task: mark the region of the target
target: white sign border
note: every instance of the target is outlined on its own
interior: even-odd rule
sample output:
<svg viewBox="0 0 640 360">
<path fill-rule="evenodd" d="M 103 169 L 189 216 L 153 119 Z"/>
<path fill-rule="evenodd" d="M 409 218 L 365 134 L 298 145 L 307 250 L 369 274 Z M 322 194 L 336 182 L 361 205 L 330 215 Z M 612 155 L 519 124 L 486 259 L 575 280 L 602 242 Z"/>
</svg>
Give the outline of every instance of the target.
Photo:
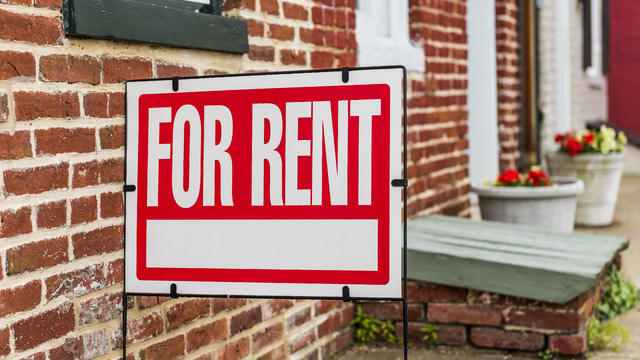
<svg viewBox="0 0 640 360">
<path fill-rule="evenodd" d="M 290 283 L 169 281 L 138 280 L 135 275 L 137 254 L 136 250 L 137 196 L 135 191 L 125 193 L 125 293 L 133 295 L 167 295 L 172 284 L 176 284 L 178 294 L 192 296 L 274 297 L 305 298 L 343 298 L 343 286 L 348 286 L 351 299 L 402 299 L 402 285 L 403 279 L 402 262 L 403 236 L 400 210 L 403 187 L 391 187 L 390 183 L 389 238 L 389 282 L 384 285 L 342 284 L 312 284 Z M 342 82 L 342 69 L 300 71 L 183 78 L 179 80 L 179 92 L 192 92 L 299 87 L 387 84 L 390 88 L 390 180 L 403 178 L 402 167 L 402 128 L 406 114 L 405 95 L 406 70 L 400 65 L 387 67 L 353 68 L 348 69 L 348 82 Z M 138 128 L 138 98 L 144 94 L 173 93 L 173 79 L 152 79 L 131 81 L 126 83 L 126 129 L 125 184 L 137 184 Z M 294 82 L 285 83 L 292 74 L 296 77 Z"/>
</svg>

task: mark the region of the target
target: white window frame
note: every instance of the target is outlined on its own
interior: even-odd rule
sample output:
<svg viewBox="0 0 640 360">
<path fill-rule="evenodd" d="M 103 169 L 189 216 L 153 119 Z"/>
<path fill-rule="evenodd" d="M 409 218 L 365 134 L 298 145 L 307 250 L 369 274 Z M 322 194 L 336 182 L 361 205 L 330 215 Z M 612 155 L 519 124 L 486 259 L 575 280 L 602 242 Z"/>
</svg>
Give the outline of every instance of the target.
<svg viewBox="0 0 640 360">
<path fill-rule="evenodd" d="M 409 15 L 408 0 L 360 0 L 356 12 L 356 38 L 358 45 L 358 66 L 402 65 L 406 67 L 408 71 L 425 72 L 425 59 L 422 47 L 412 44 L 409 37 Z M 379 24 L 389 23 L 389 35 L 379 34 Z M 366 6 L 361 5 L 365 2 Z"/>
</svg>

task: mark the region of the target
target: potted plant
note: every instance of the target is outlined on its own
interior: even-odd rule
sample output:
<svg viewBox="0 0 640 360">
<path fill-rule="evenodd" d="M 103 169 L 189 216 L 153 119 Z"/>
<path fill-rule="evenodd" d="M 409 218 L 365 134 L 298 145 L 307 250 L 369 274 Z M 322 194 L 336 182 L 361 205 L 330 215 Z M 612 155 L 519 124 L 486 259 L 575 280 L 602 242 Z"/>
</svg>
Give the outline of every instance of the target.
<svg viewBox="0 0 640 360">
<path fill-rule="evenodd" d="M 612 129 L 603 125 L 599 130 L 585 130 L 575 133 L 557 134 L 555 141 L 560 144 L 559 151 L 547 153 L 546 158 L 549 172 L 553 175 L 579 178 L 584 182 L 585 190 L 578 198 L 578 203 L 576 213 L 576 223 L 580 225 L 595 226 L 605 226 L 612 223 L 621 178 L 624 164 L 624 146 L 628 140 L 622 131 L 617 133 Z"/>
<path fill-rule="evenodd" d="M 568 232 L 573 231 L 577 197 L 583 190 L 583 183 L 579 179 L 564 177 L 550 177 L 538 167 L 534 167 L 524 175 L 512 168 L 499 175 L 495 181 L 486 183 L 480 186 L 472 186 L 472 191 L 478 194 L 482 219 L 543 227 L 549 229 Z"/>
</svg>

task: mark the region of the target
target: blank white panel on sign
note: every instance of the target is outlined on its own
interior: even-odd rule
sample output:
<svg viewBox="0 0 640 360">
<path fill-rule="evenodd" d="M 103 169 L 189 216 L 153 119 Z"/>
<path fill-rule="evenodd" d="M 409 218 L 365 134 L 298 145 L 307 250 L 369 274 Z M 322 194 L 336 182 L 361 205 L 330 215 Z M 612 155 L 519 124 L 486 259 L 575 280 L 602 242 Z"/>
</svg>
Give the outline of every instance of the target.
<svg viewBox="0 0 640 360">
<path fill-rule="evenodd" d="M 161 268 L 246 269 L 319 270 L 377 270 L 377 220 L 351 220 L 338 219 L 334 220 L 147 220 L 147 266 Z"/>
</svg>

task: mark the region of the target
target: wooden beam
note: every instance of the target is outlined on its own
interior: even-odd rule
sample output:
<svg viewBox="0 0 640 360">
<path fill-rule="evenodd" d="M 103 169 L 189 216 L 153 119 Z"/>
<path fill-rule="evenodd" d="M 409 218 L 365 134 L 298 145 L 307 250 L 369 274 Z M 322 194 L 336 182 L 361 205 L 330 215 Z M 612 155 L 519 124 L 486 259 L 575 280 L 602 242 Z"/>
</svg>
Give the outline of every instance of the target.
<svg viewBox="0 0 640 360">
<path fill-rule="evenodd" d="M 596 279 L 619 252 L 628 246 L 628 239 L 616 237 L 579 233 L 561 233 L 534 227 L 486 221 L 475 221 L 453 217 L 432 216 L 425 218 L 411 220 L 408 224 L 408 277 L 412 279 L 503 294 L 556 303 L 564 303 L 595 286 Z"/>
</svg>

